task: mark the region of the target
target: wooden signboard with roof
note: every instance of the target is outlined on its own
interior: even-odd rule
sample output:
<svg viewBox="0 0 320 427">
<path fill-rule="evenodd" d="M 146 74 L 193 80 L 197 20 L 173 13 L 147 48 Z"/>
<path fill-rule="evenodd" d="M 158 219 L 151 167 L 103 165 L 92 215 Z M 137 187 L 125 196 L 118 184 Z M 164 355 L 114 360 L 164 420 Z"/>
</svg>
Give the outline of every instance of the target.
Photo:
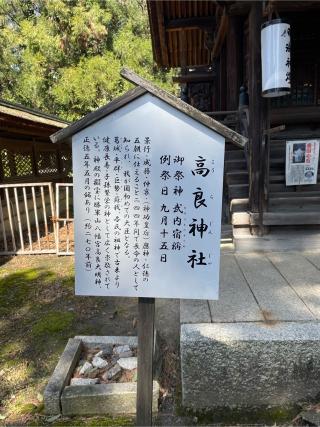
<svg viewBox="0 0 320 427">
<path fill-rule="evenodd" d="M 139 297 L 138 374 L 137 421 L 139 425 L 151 425 L 151 417 L 153 332 L 154 328 L 154 298 L 218 299 L 222 189 L 223 183 L 224 144 L 226 137 L 242 147 L 246 142 L 245 138 L 128 70 L 122 70 L 122 76 L 136 84 L 136 88 L 52 136 L 52 142 L 72 140 L 73 158 L 75 239 L 76 295 Z"/>
</svg>

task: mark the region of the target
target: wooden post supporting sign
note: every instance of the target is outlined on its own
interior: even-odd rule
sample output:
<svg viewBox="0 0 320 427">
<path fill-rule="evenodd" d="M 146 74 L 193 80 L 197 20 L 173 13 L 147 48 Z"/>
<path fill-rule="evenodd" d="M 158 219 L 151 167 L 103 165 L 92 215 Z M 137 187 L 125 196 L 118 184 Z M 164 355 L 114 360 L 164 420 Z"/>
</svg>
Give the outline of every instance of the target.
<svg viewBox="0 0 320 427">
<path fill-rule="evenodd" d="M 138 312 L 139 316 L 138 323 L 138 368 L 137 391 L 137 405 L 136 409 L 137 417 L 137 426 L 152 426 L 152 412 L 153 390 L 153 362 L 154 340 L 154 324 L 155 302 L 155 298 L 138 298 Z"/>
</svg>

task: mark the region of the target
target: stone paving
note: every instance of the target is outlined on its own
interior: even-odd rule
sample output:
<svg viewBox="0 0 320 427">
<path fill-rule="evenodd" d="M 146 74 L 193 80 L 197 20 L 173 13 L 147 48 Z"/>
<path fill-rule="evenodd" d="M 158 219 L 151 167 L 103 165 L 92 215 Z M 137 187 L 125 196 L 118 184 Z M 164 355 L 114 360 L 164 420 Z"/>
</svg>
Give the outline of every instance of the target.
<svg viewBox="0 0 320 427">
<path fill-rule="evenodd" d="M 234 407 L 293 405 L 303 401 L 311 401 L 320 391 L 318 380 L 320 376 L 320 251 L 298 252 L 237 253 L 231 250 L 222 250 L 220 274 L 220 295 L 218 301 L 180 300 L 180 310 L 181 335 L 180 340 L 181 359 L 182 405 L 194 409 L 214 409 L 221 406 Z"/>
<path fill-rule="evenodd" d="M 221 258 L 220 281 L 220 295 L 218 301 L 181 300 L 180 323 L 253 322 L 304 321 L 311 321 L 320 320 L 320 251 L 306 252 L 282 252 L 237 254 L 230 251 L 226 252 L 222 251 Z"/>
</svg>

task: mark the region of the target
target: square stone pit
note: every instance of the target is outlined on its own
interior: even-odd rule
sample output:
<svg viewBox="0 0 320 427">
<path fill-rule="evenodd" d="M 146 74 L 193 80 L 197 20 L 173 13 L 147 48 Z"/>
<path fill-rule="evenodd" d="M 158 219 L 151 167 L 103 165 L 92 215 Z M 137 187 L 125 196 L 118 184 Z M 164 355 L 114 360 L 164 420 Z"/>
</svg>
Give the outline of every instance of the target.
<svg viewBox="0 0 320 427">
<path fill-rule="evenodd" d="M 136 404 L 137 384 L 136 382 L 83 385 L 69 385 L 74 370 L 78 363 L 84 345 L 89 348 L 98 347 L 102 349 L 111 345 L 128 345 L 136 348 L 138 343 L 137 337 L 113 336 L 76 336 L 75 338 L 69 339 L 65 349 L 62 354 L 44 393 L 44 402 L 46 414 L 54 415 L 61 414 L 66 416 L 85 415 L 105 415 L 136 414 Z M 153 381 L 153 410 L 155 413 L 158 409 L 159 385 L 157 381 Z"/>
</svg>

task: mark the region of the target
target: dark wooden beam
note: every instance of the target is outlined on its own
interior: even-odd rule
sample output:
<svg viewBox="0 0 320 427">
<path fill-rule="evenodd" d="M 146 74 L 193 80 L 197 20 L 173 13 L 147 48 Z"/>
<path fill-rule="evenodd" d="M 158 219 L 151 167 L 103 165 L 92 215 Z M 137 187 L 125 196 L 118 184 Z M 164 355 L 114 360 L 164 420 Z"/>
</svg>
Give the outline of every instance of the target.
<svg viewBox="0 0 320 427">
<path fill-rule="evenodd" d="M 289 124 L 306 123 L 319 123 L 320 111 L 320 106 L 291 106 L 293 107 L 271 108 L 271 124 L 276 125 L 284 123 Z"/>
<path fill-rule="evenodd" d="M 58 129 L 55 129 L 57 128 L 50 130 L 39 129 L 31 127 L 19 128 L 12 126 L 5 126 L 1 125 L 0 131 L 0 135 L 27 135 L 37 137 L 45 137 L 49 138 L 50 135 Z"/>
<path fill-rule="evenodd" d="M 262 179 L 261 172 L 263 169 L 262 152 L 263 124 L 263 100 L 261 94 L 261 52 L 260 35 L 262 19 L 262 2 L 252 2 L 249 17 L 249 76 L 248 81 L 249 103 L 249 193 L 249 204 L 251 211 L 259 213 L 261 210 L 261 193 Z"/>
<path fill-rule="evenodd" d="M 16 149 L 17 151 L 21 151 L 25 150 L 26 151 L 30 150 L 32 145 L 35 144 L 39 145 L 41 148 L 48 149 L 54 149 L 53 145 L 48 138 L 44 141 L 40 141 L 34 138 L 31 138 L 23 140 L 22 138 L 7 138 L 0 136 L 0 148 Z"/>
<path fill-rule="evenodd" d="M 312 207 L 309 211 L 300 212 L 298 207 L 296 211 L 282 212 L 269 212 L 265 213 L 263 221 L 263 225 L 315 225 L 320 224 L 320 214 L 316 211 L 312 211 Z M 257 223 L 259 219 L 256 214 L 252 213 L 250 220 L 254 223 Z"/>
<path fill-rule="evenodd" d="M 227 65 L 226 48 L 224 44 L 221 49 L 220 56 L 220 78 L 219 82 L 220 88 L 220 110 L 226 110 L 227 108 Z"/>
<path fill-rule="evenodd" d="M 221 111 L 220 100 L 220 90 L 221 92 L 220 83 L 220 57 L 219 57 L 215 59 L 215 63 L 216 81 L 214 82 L 213 89 L 213 109 L 217 111 Z"/>
<path fill-rule="evenodd" d="M 309 1 L 304 0 L 302 1 L 278 1 L 274 2 L 275 4 L 276 10 L 281 13 L 286 12 L 298 12 L 316 10 L 314 11 L 319 11 L 320 7 L 320 3 L 319 0 L 314 1 L 308 0 Z"/>
<path fill-rule="evenodd" d="M 179 48 L 180 61 L 180 65 L 182 73 L 183 73 L 186 71 L 187 59 L 187 35 L 185 31 L 180 31 L 178 34 L 179 40 L 180 50 Z"/>
<path fill-rule="evenodd" d="M 147 0 L 147 6 L 149 19 L 151 38 L 153 54 L 154 60 L 160 65 L 162 65 L 161 61 L 162 61 L 161 51 L 160 40 L 158 23 L 156 7 L 156 2 Z"/>
<path fill-rule="evenodd" d="M 242 25 L 241 18 L 233 16 L 229 18 L 229 29 L 226 38 L 227 60 L 227 102 L 226 109 L 238 109 L 239 91 L 242 80 L 242 69 L 241 65 L 242 53 Z"/>
<path fill-rule="evenodd" d="M 0 182 L 2 183 L 4 179 L 4 174 L 3 165 L 2 161 L 3 163 L 3 159 L 1 151 L 1 146 L 0 149 Z"/>
<path fill-rule="evenodd" d="M 48 136 L 30 135 L 20 134 L 16 134 L 12 132 L 1 132 L 0 130 L 0 143 L 1 145 L 2 141 L 8 140 L 6 141 L 11 141 L 11 143 L 17 143 L 14 141 L 20 141 L 23 145 L 27 144 L 31 141 L 34 140 L 42 144 L 48 144 L 48 142 L 51 146 L 50 138 Z"/>
<path fill-rule="evenodd" d="M 172 79 L 173 83 L 186 83 L 205 82 L 212 81 L 216 78 L 215 77 L 212 71 L 209 73 L 189 73 L 185 75 L 175 76 Z"/>
<path fill-rule="evenodd" d="M 214 30 L 215 26 L 215 16 L 210 16 L 208 17 L 201 17 L 183 18 L 167 20 L 165 23 L 165 27 L 166 31 L 179 31 L 197 29 L 210 30 Z"/>
<path fill-rule="evenodd" d="M 156 12 L 158 23 L 159 40 L 162 63 L 163 66 L 169 66 L 169 62 L 167 44 L 164 21 L 164 17 L 163 2 L 161 1 L 156 1 L 155 4 Z"/>
<path fill-rule="evenodd" d="M 223 46 L 226 36 L 228 30 L 229 16 L 228 16 L 225 11 L 221 17 L 219 25 L 215 39 L 213 48 L 212 57 L 215 58 L 219 55 Z"/>
<path fill-rule="evenodd" d="M 235 1 L 235 2 L 229 5 L 228 8 L 228 15 L 230 16 L 235 15 L 239 16 L 243 16 L 247 15 L 250 11 L 250 3 L 252 2 L 246 1 Z"/>
<path fill-rule="evenodd" d="M 279 126 L 271 128 L 264 130 L 264 135 L 271 135 L 282 131 L 286 129 L 285 125 L 279 125 Z"/>
</svg>

